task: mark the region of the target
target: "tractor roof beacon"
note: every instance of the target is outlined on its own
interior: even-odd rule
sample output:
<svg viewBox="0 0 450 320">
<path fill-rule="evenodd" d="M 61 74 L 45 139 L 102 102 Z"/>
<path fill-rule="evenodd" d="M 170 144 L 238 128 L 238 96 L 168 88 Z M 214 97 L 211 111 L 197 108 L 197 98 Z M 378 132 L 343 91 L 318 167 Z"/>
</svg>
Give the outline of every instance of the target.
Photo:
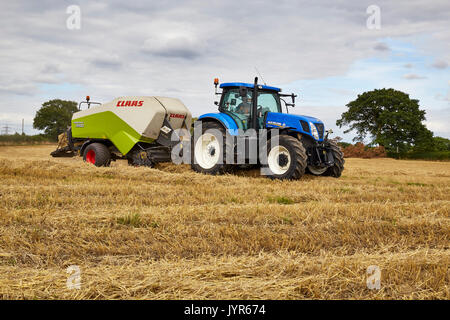
<svg viewBox="0 0 450 320">
<path fill-rule="evenodd" d="M 70 128 L 59 137 L 58 149 L 50 154 L 55 157 L 81 155 L 85 161 L 100 166 L 108 166 L 112 160 L 120 158 L 128 159 L 129 164 L 137 166 L 143 165 L 152 166 L 157 162 L 171 161 L 171 150 L 180 141 L 177 134 L 174 139 L 173 133 L 178 129 L 190 130 L 191 124 L 191 113 L 180 100 L 166 97 L 142 96 L 134 96 L 120 97 L 106 103 L 91 102 L 89 95 L 84 102 L 79 103 L 79 111 L 73 114 Z M 82 105 L 88 106 L 82 110 Z"/>
<path fill-rule="evenodd" d="M 267 176 L 271 178 L 286 179 L 298 179 L 306 172 L 316 175 L 323 175 L 339 177 L 344 169 L 343 154 L 336 142 L 327 138 L 332 131 L 325 131 L 325 127 L 322 121 L 310 116 L 289 114 L 288 106 L 295 107 L 295 94 L 283 94 L 281 88 L 258 84 L 258 78 L 252 83 L 233 82 L 220 84 L 221 92 L 216 91 L 219 81 L 216 77 L 214 81 L 216 95 L 220 95 L 220 101 L 215 102 L 219 112 L 202 114 L 194 124 L 195 129 L 201 124 L 200 134 L 193 136 L 191 147 L 191 166 L 193 170 L 204 173 L 215 174 L 224 172 L 233 165 L 242 165 L 236 158 L 244 158 L 247 164 L 255 164 L 249 145 L 256 140 L 258 146 L 257 163 L 267 169 Z M 256 132 L 256 137 L 245 133 L 250 129 Z M 241 141 L 247 147 L 239 149 L 237 141 Z M 263 132 L 267 134 L 265 143 L 262 136 Z M 285 98 L 291 98 L 291 103 L 286 102 Z M 282 103 L 284 103 L 286 112 L 283 113 Z M 261 129 L 278 129 L 263 131 Z"/>
</svg>

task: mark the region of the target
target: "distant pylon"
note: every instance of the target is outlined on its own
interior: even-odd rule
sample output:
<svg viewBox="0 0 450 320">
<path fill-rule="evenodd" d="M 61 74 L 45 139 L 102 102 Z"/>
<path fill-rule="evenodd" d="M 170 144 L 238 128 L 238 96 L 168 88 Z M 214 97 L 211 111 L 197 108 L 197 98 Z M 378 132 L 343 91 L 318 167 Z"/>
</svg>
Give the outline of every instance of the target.
<svg viewBox="0 0 450 320">
<path fill-rule="evenodd" d="M 10 129 L 12 128 L 7 125 L 9 124 L 6 124 L 6 125 L 2 127 L 2 135 L 8 135 L 9 133 L 9 129 Z"/>
</svg>

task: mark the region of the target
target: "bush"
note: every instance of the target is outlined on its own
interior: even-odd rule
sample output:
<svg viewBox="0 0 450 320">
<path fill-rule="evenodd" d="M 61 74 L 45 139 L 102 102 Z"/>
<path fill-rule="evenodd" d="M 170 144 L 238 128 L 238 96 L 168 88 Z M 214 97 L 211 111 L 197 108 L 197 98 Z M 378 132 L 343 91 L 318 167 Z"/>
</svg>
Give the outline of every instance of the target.
<svg viewBox="0 0 450 320">
<path fill-rule="evenodd" d="M 450 140 L 445 138 L 439 137 L 433 137 L 433 146 L 434 150 L 432 151 L 450 151 Z"/>
<path fill-rule="evenodd" d="M 435 160 L 450 160 L 450 140 L 445 138 L 439 137 L 433 137 L 429 143 L 426 143 L 412 147 L 409 151 L 401 153 L 390 152 L 387 156 L 399 159 L 412 159 Z"/>
<path fill-rule="evenodd" d="M 40 134 L 38 135 L 28 135 L 16 133 L 12 135 L 0 135 L 0 145 L 16 145 L 33 144 L 37 144 L 48 143 L 49 141 L 48 137 L 45 136 Z"/>
<path fill-rule="evenodd" d="M 404 159 L 425 160 L 437 160 L 446 161 L 450 160 L 450 151 L 434 151 L 430 152 L 413 152 L 396 154 L 396 153 L 389 154 L 389 156 L 395 158 L 400 159 Z"/>
<path fill-rule="evenodd" d="M 339 146 L 343 149 L 349 146 L 351 146 L 351 143 L 343 142 L 337 142 L 338 146 Z"/>
<path fill-rule="evenodd" d="M 343 148 L 344 158 L 382 158 L 387 156 L 386 151 L 383 146 L 373 147 L 369 147 L 360 142 L 359 142 L 354 145 L 350 145 L 350 144 L 346 147 Z"/>
</svg>

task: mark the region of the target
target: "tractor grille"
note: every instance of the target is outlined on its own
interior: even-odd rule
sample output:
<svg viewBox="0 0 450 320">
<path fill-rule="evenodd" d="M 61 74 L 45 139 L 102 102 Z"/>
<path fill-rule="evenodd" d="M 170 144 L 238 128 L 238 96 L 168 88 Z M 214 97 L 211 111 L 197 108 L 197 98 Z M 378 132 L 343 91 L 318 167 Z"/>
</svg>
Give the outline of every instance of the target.
<svg viewBox="0 0 450 320">
<path fill-rule="evenodd" d="M 319 138 L 322 139 L 323 139 L 324 131 L 324 125 L 321 123 L 316 123 L 315 125 L 317 129 L 319 134 Z"/>
<path fill-rule="evenodd" d="M 309 126 L 307 122 L 303 120 L 300 120 L 300 123 L 302 127 L 302 130 L 305 132 L 310 132 L 310 130 Z"/>
</svg>

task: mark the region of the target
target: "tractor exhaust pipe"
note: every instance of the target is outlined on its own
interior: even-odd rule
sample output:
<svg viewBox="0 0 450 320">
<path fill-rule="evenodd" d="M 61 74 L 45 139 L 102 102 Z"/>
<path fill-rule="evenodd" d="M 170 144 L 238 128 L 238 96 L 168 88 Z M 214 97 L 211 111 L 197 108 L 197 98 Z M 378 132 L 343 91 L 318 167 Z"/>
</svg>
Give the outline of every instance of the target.
<svg viewBox="0 0 450 320">
<path fill-rule="evenodd" d="M 252 101 L 253 102 L 252 109 L 252 128 L 256 130 L 257 130 L 257 116 L 256 118 L 257 112 L 257 99 L 258 81 L 258 77 L 255 77 L 254 82 L 253 96 Z"/>
</svg>

